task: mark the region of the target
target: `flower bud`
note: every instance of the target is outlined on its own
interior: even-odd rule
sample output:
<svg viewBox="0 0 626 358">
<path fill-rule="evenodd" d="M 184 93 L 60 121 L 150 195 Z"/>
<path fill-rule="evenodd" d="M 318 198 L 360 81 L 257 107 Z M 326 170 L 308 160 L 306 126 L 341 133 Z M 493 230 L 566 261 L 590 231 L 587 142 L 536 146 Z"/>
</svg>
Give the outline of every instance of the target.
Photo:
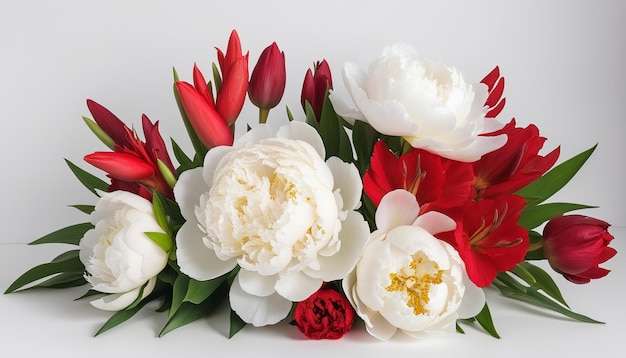
<svg viewBox="0 0 626 358">
<path fill-rule="evenodd" d="M 301 94 L 301 103 L 304 110 L 306 111 L 306 102 L 309 102 L 314 112 L 317 119 L 319 120 L 321 113 L 325 95 L 327 90 L 333 88 L 331 71 L 327 62 L 324 60 L 320 62 L 317 62 L 314 67 L 314 73 L 309 69 L 306 73 Z"/>
<path fill-rule="evenodd" d="M 280 51 L 275 41 L 262 52 L 257 63 L 252 72 L 248 87 L 248 94 L 251 101 L 254 105 L 262 109 L 270 109 L 278 105 L 284 93 L 286 82 L 286 78 L 285 59 L 284 52 Z"/>
<path fill-rule="evenodd" d="M 563 275 L 568 280 L 577 284 L 587 283 L 591 280 L 606 276 L 610 271 L 598 266 L 613 257 L 618 252 L 613 248 L 607 246 L 614 237 L 606 230 L 610 225 L 604 221 L 581 215 L 569 215 L 556 217 L 549 221 L 543 232 L 544 239 L 543 250 L 552 268 Z"/>
<path fill-rule="evenodd" d="M 155 174 L 154 168 L 148 163 L 135 155 L 119 152 L 95 152 L 85 156 L 84 160 L 88 163 L 106 172 L 111 176 L 117 179 L 130 182 L 139 181 L 151 177 Z"/>
<path fill-rule="evenodd" d="M 324 287 L 305 300 L 297 303 L 294 313 L 294 319 L 298 329 L 309 338 L 314 339 L 339 339 L 350 330 L 354 321 L 354 311 L 349 302 L 342 294 L 331 288 L 324 288 Z"/>
</svg>

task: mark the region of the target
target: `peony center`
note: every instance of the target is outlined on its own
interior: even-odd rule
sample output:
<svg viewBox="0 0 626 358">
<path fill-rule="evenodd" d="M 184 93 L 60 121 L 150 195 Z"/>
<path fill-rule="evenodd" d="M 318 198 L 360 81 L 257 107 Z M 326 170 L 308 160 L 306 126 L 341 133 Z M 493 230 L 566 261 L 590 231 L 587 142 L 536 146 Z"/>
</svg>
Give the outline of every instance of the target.
<svg viewBox="0 0 626 358">
<path fill-rule="evenodd" d="M 425 307 L 430 302 L 429 293 L 432 285 L 441 284 L 444 271 L 439 269 L 439 266 L 435 263 L 430 262 L 426 263 L 423 257 L 419 257 L 413 260 L 410 264 L 400 269 L 400 271 L 389 275 L 391 284 L 385 288 L 390 292 L 400 292 L 406 294 L 406 302 L 407 306 L 412 308 L 415 315 L 427 314 L 431 312 Z"/>
</svg>

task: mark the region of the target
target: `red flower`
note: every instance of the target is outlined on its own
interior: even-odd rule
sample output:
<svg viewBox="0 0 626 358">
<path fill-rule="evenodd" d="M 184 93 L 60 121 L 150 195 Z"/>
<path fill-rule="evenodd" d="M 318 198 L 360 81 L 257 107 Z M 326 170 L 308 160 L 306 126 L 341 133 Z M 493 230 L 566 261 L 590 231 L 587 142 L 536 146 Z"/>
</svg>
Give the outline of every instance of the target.
<svg viewBox="0 0 626 358">
<path fill-rule="evenodd" d="M 469 278 L 479 287 L 489 286 L 495 278 L 498 272 L 510 270 L 524 260 L 529 243 L 529 237 L 526 229 L 517 225 L 521 212 L 526 202 L 521 196 L 513 195 L 505 195 L 493 200 L 489 199 L 477 201 L 467 201 L 459 213 L 446 213 L 458 222 L 455 231 L 438 234 L 437 237 L 449 243 L 455 247 L 464 261 Z"/>
<path fill-rule="evenodd" d="M 416 197 L 422 212 L 428 211 L 431 203 L 439 208 L 446 208 L 463 205 L 470 194 L 473 175 L 471 164 L 449 160 L 420 149 L 414 149 L 408 153 L 398 157 L 389 150 L 384 142 L 380 141 L 375 144 L 370 162 L 371 166 L 364 175 L 363 180 L 365 193 L 377 207 L 384 194 L 396 189 L 404 189 L 413 193 Z"/>
<path fill-rule="evenodd" d="M 115 143 L 114 152 L 96 152 L 85 156 L 84 160 L 94 166 L 107 172 L 112 181 L 108 191 L 121 190 L 126 190 L 150 199 L 153 189 L 168 197 L 173 199 L 173 193 L 171 188 L 167 183 L 157 163 L 161 160 L 172 174 L 177 175 L 168 154 L 165 144 L 158 130 L 158 122 L 152 123 L 147 116 L 142 115 L 142 126 L 145 137 L 145 142 L 140 141 L 135 132 L 129 128 L 111 112 L 96 102 L 88 100 L 87 105 L 97 124 Z"/>
<path fill-rule="evenodd" d="M 284 93 L 286 82 L 285 58 L 284 53 L 280 51 L 275 41 L 263 51 L 259 59 L 252 72 L 248 87 L 248 94 L 251 101 L 254 105 L 262 109 L 270 109 L 278 105 Z"/>
<path fill-rule="evenodd" d="M 550 220 L 546 225 L 543 232 L 544 239 L 543 244 L 543 251 L 553 269 L 561 274 L 569 281 L 580 284 L 587 283 L 591 280 L 606 276 L 610 271 L 598 266 L 614 256 L 618 252 L 613 248 L 607 246 L 614 237 L 606 230 L 610 225 L 604 221 L 581 215 L 569 215 L 556 217 Z"/>
<path fill-rule="evenodd" d="M 325 288 L 323 287 L 305 300 L 297 303 L 294 313 L 294 319 L 299 330 L 309 338 L 314 339 L 337 339 L 341 337 L 350 330 L 354 320 L 354 311 L 349 302 L 342 294 L 331 288 Z"/>
<path fill-rule="evenodd" d="M 523 128 L 516 127 L 514 119 L 503 128 L 493 134 L 506 134 L 508 138 L 507 143 L 499 149 L 490 153 L 483 155 L 481 159 L 473 163 L 475 177 L 473 183 L 477 198 L 493 198 L 499 195 L 512 193 L 524 187 L 541 176 L 552 167 L 558 158 L 560 150 L 558 147 L 544 157 L 538 154 L 547 138 L 540 137 L 538 128 L 533 125 Z"/>
<path fill-rule="evenodd" d="M 222 117 L 228 126 L 232 125 L 237 118 L 243 106 L 247 92 L 248 82 L 248 53 L 242 55 L 241 44 L 237 32 L 233 30 L 229 39 L 227 50 L 225 54 L 218 48 L 216 48 L 222 77 L 222 82 L 218 92 L 215 107 L 217 111 Z"/>
<path fill-rule="evenodd" d="M 314 67 L 314 74 L 309 68 L 306 72 L 301 94 L 301 102 L 302 106 L 306 111 L 306 102 L 309 102 L 318 121 L 320 118 L 325 97 L 326 91 L 333 88 L 331 71 L 325 59 L 320 62 L 317 62 Z"/>
<path fill-rule="evenodd" d="M 481 80 L 481 84 L 482 83 L 488 86 L 488 92 L 489 94 L 486 100 L 485 105 L 489 110 L 485 115 L 486 118 L 495 118 L 503 109 L 506 103 L 506 99 L 502 97 L 504 89 L 504 78 L 500 76 L 499 68 L 497 65 L 492 71 Z"/>
</svg>

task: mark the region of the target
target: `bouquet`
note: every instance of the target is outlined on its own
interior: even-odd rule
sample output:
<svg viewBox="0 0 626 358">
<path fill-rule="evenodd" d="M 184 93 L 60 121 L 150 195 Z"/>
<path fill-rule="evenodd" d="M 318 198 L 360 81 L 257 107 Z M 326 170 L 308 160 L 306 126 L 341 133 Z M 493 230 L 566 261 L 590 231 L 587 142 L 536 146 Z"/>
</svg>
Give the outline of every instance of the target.
<svg viewBox="0 0 626 358">
<path fill-rule="evenodd" d="M 64 288 L 88 285 L 83 296 L 96 308 L 113 312 L 96 336 L 126 321 L 152 301 L 168 318 L 159 336 L 206 316 L 226 301 L 230 314 L 230 338 L 248 324 L 260 327 L 287 321 L 311 339 L 339 339 L 360 319 L 371 336 L 387 341 L 399 331 L 416 338 L 439 332 L 463 331 L 463 325 L 478 325 L 495 338 L 499 336 L 482 289 L 493 285 L 502 295 L 585 322 L 599 322 L 570 309 L 550 274 L 533 262 L 545 259 L 556 273 L 579 285 L 607 275 L 609 271 L 599 266 L 617 253 L 609 244 L 613 238 L 605 221 L 570 212 L 591 207 L 583 204 L 545 202 L 574 176 L 594 151 L 594 146 L 557 165 L 559 147 L 540 155 L 545 139 L 534 124 L 519 128 L 514 119 L 504 123 L 498 117 L 505 104 L 503 79 L 497 66 L 478 83 L 468 82 L 456 68 L 421 58 L 409 44 L 389 45 L 367 70 L 348 62 L 341 71 L 348 98 L 335 93 L 330 66 L 322 59 L 305 73 L 301 95 L 302 110 L 268 121 L 270 111 L 280 104 L 286 85 L 285 55 L 274 42 L 264 50 L 249 74 L 249 53 L 243 53 L 237 31 L 232 32 L 225 52 L 218 48 L 210 82 L 196 65 L 189 81 L 182 81 L 174 70 L 173 92 L 194 153 L 186 153 L 174 138 L 168 148 L 156 123 L 142 115 L 142 137 L 101 104 L 87 99 L 90 116 L 82 119 L 108 150 L 85 155 L 85 162 L 107 173 L 104 180 L 67 160 L 67 164 L 81 183 L 96 196 L 95 204 L 73 206 L 88 216 L 85 221 L 44 236 L 30 244 L 63 243 L 73 248 L 19 276 L 5 293 L 35 288 Z M 259 109 L 258 123 L 237 134 L 234 125 L 247 99 Z"/>
</svg>

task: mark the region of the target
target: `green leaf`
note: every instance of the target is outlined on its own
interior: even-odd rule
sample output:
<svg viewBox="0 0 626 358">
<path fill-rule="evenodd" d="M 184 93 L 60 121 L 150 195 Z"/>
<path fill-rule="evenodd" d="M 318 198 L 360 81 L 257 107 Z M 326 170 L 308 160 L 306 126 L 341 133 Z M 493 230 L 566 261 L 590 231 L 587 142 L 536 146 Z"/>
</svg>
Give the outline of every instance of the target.
<svg viewBox="0 0 626 358">
<path fill-rule="evenodd" d="M 484 307 L 478 315 L 474 317 L 481 327 L 494 338 L 501 338 L 496 329 L 491 316 L 487 303 L 485 303 Z"/>
<path fill-rule="evenodd" d="M 35 288 L 42 288 L 59 289 L 66 288 L 75 287 L 83 285 L 87 283 L 82 273 L 61 273 L 33 286 L 29 287 L 23 290 L 27 290 Z"/>
<path fill-rule="evenodd" d="M 160 232 L 145 232 L 144 234 L 160 247 L 167 253 L 169 253 L 172 248 L 173 242 L 171 238 L 168 234 Z"/>
<path fill-rule="evenodd" d="M 457 321 L 456 326 L 456 330 L 458 333 L 465 334 L 465 332 L 462 328 L 458 323 Z"/>
<path fill-rule="evenodd" d="M 86 232 L 94 227 L 91 223 L 82 223 L 69 226 L 58 230 L 44 236 L 36 240 L 29 243 L 29 245 L 47 244 L 54 243 L 62 243 L 66 244 L 79 245 L 80 241 Z"/>
<path fill-rule="evenodd" d="M 65 158 L 65 161 L 71 170 L 80 182 L 89 190 L 97 196 L 99 196 L 97 190 L 101 191 L 106 192 L 108 188 L 108 184 L 104 181 L 80 168 Z"/>
<path fill-rule="evenodd" d="M 185 275 L 180 273 L 174 282 L 172 290 L 172 305 L 169 314 L 170 318 L 173 316 L 183 303 L 188 289 L 190 278 Z"/>
<path fill-rule="evenodd" d="M 286 111 L 287 117 L 290 122 L 292 122 L 294 119 L 293 115 L 288 106 L 286 106 Z"/>
<path fill-rule="evenodd" d="M 170 318 L 159 334 L 159 338 L 170 332 L 180 327 L 193 322 L 201 318 L 208 316 L 219 304 L 227 295 L 228 291 L 228 287 L 226 284 L 222 284 L 215 293 L 199 304 L 193 304 L 190 302 L 183 302 L 173 315 L 170 316 Z"/>
<path fill-rule="evenodd" d="M 597 146 L 597 144 L 589 149 L 581 153 L 558 165 L 542 176 L 517 192 L 517 194 L 527 198 L 527 206 L 536 205 L 544 201 L 560 190 L 562 187 L 568 183 L 584 164 L 591 155 Z"/>
<path fill-rule="evenodd" d="M 570 203 L 549 203 L 540 205 L 532 206 L 525 208 L 522 212 L 518 224 L 519 225 L 529 230 L 533 229 L 556 216 L 559 216 L 571 211 L 592 208 L 596 208 L 592 206 Z"/>
<path fill-rule="evenodd" d="M 356 163 L 362 177 L 369 166 L 374 146 L 378 139 L 378 133 L 369 124 L 362 121 L 355 121 L 353 128 L 353 132 L 352 136 L 357 159 Z"/>
<path fill-rule="evenodd" d="M 183 300 L 185 302 L 189 302 L 195 304 L 199 304 L 203 301 L 207 299 L 210 295 L 214 293 L 217 288 L 226 280 L 227 274 L 211 280 L 203 281 L 199 281 L 192 279 L 189 280 L 187 291 Z"/>
<path fill-rule="evenodd" d="M 530 246 L 529 247 L 524 260 L 541 260 L 546 259 L 543 250 L 543 236 L 535 231 L 529 231 Z"/>
<path fill-rule="evenodd" d="M 96 332 L 95 337 L 117 326 L 131 318 L 142 308 L 151 300 L 145 299 L 139 302 L 132 308 L 119 311 L 112 315 L 102 327 Z"/>
<path fill-rule="evenodd" d="M 305 122 L 310 125 L 317 130 L 319 130 L 319 124 L 312 107 L 308 101 L 305 101 Z"/>
<path fill-rule="evenodd" d="M 213 77 L 215 84 L 216 93 L 219 93 L 222 83 L 222 79 L 218 68 L 216 64 L 212 62 L 212 69 Z M 209 91 L 213 91 L 211 87 L 209 87 Z"/>
<path fill-rule="evenodd" d="M 182 149 L 178 144 L 173 138 L 170 138 L 173 150 L 174 155 L 180 165 L 192 164 L 190 163 L 194 162 L 186 155 Z"/>
<path fill-rule="evenodd" d="M 152 201 L 153 211 L 156 220 L 159 225 L 170 237 L 171 231 L 168 223 L 167 216 L 164 205 L 164 198 L 155 190 L 153 193 L 153 197 Z M 170 246 L 171 248 L 171 241 Z"/>
<path fill-rule="evenodd" d="M 327 91 L 322 109 L 318 128 L 318 132 L 323 141 L 326 151 L 326 159 L 333 156 L 337 156 L 345 162 L 350 163 L 354 162 L 354 157 L 349 137 L 346 132 L 337 115 L 328 96 L 328 91 Z"/>
<path fill-rule="evenodd" d="M 51 262 L 38 265 L 32 268 L 23 274 L 10 285 L 5 292 L 4 294 L 14 292 L 23 287 L 40 279 L 60 273 L 78 273 L 82 274 L 85 270 L 83 265 L 78 256 L 78 250 L 72 250 L 59 257 Z"/>
<path fill-rule="evenodd" d="M 99 139 L 109 148 L 114 151 L 115 147 L 115 142 L 96 122 L 91 119 L 87 117 L 83 116 L 82 118 L 85 123 L 89 128 L 96 136 Z"/>
<path fill-rule="evenodd" d="M 530 286 L 539 289 L 543 291 L 548 295 L 565 306 L 569 308 L 569 307 L 562 295 L 557 285 L 550 275 L 541 268 L 528 262 L 523 262 L 517 265 L 524 268 L 524 270 L 532 275 L 534 279 L 534 283 Z M 531 283 L 527 281 L 529 284 Z"/>
<path fill-rule="evenodd" d="M 95 206 L 91 205 L 70 205 L 70 207 L 72 207 L 84 213 L 89 215 L 90 214 L 95 210 Z"/>
<path fill-rule="evenodd" d="M 246 324 L 245 320 L 244 322 L 231 308 L 230 313 L 230 318 L 229 339 L 231 338 L 247 325 Z"/>
</svg>

